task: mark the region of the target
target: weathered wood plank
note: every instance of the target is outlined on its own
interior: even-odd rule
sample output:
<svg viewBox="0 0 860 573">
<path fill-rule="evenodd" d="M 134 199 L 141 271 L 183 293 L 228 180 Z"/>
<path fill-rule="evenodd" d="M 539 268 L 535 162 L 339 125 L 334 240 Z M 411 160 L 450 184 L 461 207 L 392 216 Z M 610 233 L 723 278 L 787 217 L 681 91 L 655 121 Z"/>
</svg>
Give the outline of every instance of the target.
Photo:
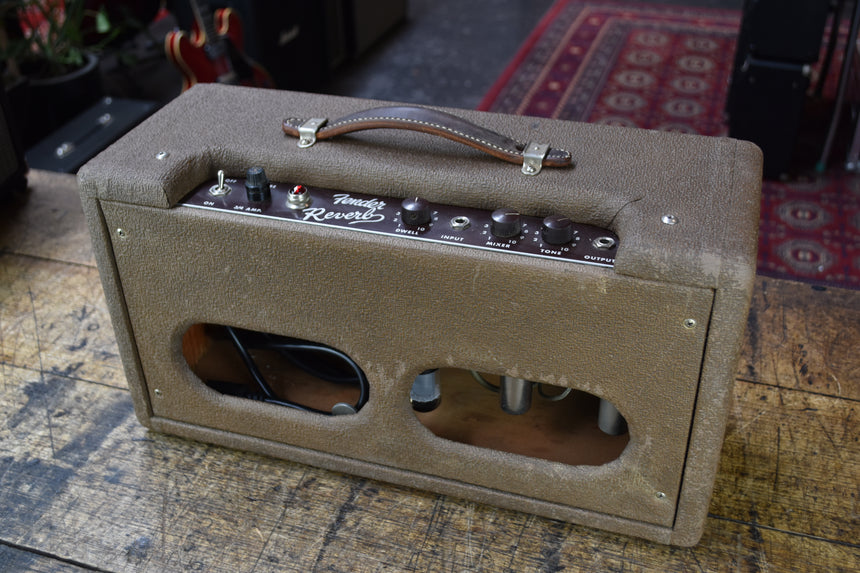
<svg viewBox="0 0 860 573">
<path fill-rule="evenodd" d="M 122 387 L 127 387 L 97 270 L 94 268 L 5 253 L 0 255 L 0 362 L 4 363 Z"/>
<path fill-rule="evenodd" d="M 846 572 L 855 571 L 860 562 L 860 549 L 778 531 L 763 529 L 752 525 L 709 519 L 702 541 L 695 548 L 674 548 L 604 533 L 595 534 L 584 528 L 558 524 L 552 536 L 535 543 L 532 536 L 523 537 L 514 558 L 502 571 L 576 571 L 600 573 L 607 571 L 703 572 L 720 571 L 762 572 L 768 571 L 789 572 L 827 571 Z M 529 547 L 522 543 L 533 543 Z M 489 566 L 484 570 L 495 570 Z"/>
<path fill-rule="evenodd" d="M 753 295 L 744 346 L 738 368 L 738 376 L 745 380 L 860 400 L 860 296 L 860 291 L 815 287 L 808 284 L 758 277 Z"/>
<path fill-rule="evenodd" d="M 860 566 L 860 549 L 847 531 L 836 536 L 851 541 L 839 543 L 817 538 L 800 528 L 812 526 L 827 535 L 827 519 L 841 520 L 843 528 L 851 529 L 851 506 L 812 520 L 815 508 L 836 508 L 843 501 L 844 488 L 822 487 L 822 478 L 796 479 L 805 457 L 793 461 L 781 450 L 783 488 L 749 487 L 743 507 L 759 507 L 759 516 L 735 515 L 726 498 L 734 499 L 746 485 L 724 476 L 703 541 L 696 548 L 684 550 L 486 506 L 147 432 L 134 419 L 127 391 L 4 365 L 0 418 L 10 421 L 0 431 L 0 515 L 4 516 L 3 540 L 109 571 L 203 570 L 208 571 L 273 571 L 634 570 L 686 571 L 691 570 L 853 570 Z M 755 475 L 773 463 L 769 441 L 745 439 L 758 436 L 746 422 L 767 424 L 767 413 L 756 417 L 761 390 L 789 404 L 781 424 L 808 423 L 806 408 L 843 400 L 741 382 L 729 443 L 742 442 Z M 828 432 L 833 440 L 849 439 L 843 447 L 845 479 L 857 470 L 855 435 L 849 428 L 843 433 Z M 791 507 L 806 518 L 785 522 L 771 518 L 767 505 L 777 512 Z M 830 441 L 825 434 L 812 432 L 810 450 L 824 452 Z M 729 445 L 726 451 L 732 457 L 742 454 Z"/>
<path fill-rule="evenodd" d="M 860 422 L 858 402 L 799 391 L 739 381 L 735 386 L 735 402 L 731 425 L 726 437 L 711 512 L 719 516 L 848 543 L 858 543 L 860 531 L 860 502 L 858 498 L 860 479 Z"/>
<path fill-rule="evenodd" d="M 22 573 L 26 572 L 33 573 L 80 573 L 91 570 L 72 564 L 24 550 L 8 546 L 0 543 L 0 571 Z"/>
<path fill-rule="evenodd" d="M 26 194 L 6 203 L 0 218 L 0 252 L 9 252 L 92 266 L 96 265 L 74 175 L 32 170 L 28 175 L 29 190 Z"/>
</svg>

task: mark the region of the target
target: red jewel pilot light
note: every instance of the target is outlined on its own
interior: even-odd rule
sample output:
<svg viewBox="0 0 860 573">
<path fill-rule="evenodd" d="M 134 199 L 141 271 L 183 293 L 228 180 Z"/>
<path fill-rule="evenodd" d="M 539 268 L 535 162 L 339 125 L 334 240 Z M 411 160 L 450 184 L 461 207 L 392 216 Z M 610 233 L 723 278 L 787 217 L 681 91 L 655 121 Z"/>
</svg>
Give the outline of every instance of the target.
<svg viewBox="0 0 860 573">
<path fill-rule="evenodd" d="M 293 209 L 305 209 L 310 203 L 311 198 L 308 189 L 304 185 L 298 184 L 291 188 L 288 193 L 288 197 L 287 206 Z"/>
</svg>

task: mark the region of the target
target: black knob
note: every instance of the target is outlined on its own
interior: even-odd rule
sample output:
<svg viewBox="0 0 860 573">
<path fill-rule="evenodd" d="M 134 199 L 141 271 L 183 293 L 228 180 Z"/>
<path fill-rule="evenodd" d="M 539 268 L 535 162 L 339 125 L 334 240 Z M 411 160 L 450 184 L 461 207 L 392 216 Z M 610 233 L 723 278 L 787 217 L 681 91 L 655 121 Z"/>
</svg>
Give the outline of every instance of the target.
<svg viewBox="0 0 860 573">
<path fill-rule="evenodd" d="M 401 204 L 401 219 L 404 225 L 416 226 L 425 225 L 430 223 L 432 214 L 429 202 L 423 198 L 417 197 L 411 197 L 403 200 Z"/>
<path fill-rule="evenodd" d="M 498 209 L 491 214 L 492 223 L 491 226 L 491 231 L 494 236 L 502 238 L 510 238 L 519 235 L 521 231 L 521 215 L 516 211 L 509 209 Z"/>
<path fill-rule="evenodd" d="M 255 166 L 246 170 L 246 180 L 245 184 L 248 201 L 255 202 L 267 201 L 271 199 L 270 185 L 266 174 L 263 168 Z"/>
<path fill-rule="evenodd" d="M 560 215 L 550 215 L 543 219 L 541 231 L 541 236 L 544 242 L 551 245 L 560 245 L 568 243 L 573 239 L 573 222 L 567 217 Z"/>
</svg>

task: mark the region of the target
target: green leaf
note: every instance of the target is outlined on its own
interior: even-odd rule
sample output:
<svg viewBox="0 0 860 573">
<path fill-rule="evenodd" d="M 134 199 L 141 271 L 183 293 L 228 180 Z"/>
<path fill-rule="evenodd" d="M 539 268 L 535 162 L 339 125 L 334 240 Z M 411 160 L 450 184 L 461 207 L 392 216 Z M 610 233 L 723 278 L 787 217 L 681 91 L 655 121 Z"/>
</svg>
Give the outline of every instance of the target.
<svg viewBox="0 0 860 573">
<path fill-rule="evenodd" d="M 96 15 L 96 29 L 98 33 L 103 34 L 110 32 L 111 28 L 111 23 L 105 8 L 103 5 Z"/>
</svg>

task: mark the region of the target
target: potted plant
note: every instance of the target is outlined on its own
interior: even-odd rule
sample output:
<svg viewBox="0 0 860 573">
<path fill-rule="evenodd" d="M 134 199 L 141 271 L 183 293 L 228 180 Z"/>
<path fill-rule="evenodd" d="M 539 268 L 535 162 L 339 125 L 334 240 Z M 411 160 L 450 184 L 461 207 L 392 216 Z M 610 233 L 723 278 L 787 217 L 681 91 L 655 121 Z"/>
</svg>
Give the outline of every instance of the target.
<svg viewBox="0 0 860 573">
<path fill-rule="evenodd" d="M 95 3 L 82 0 L 0 0 L 0 17 L 4 26 L 0 30 L 0 57 L 3 67 L 3 79 L 19 124 L 24 144 L 28 147 L 94 103 L 103 94 L 98 66 L 98 52 L 118 34 L 119 30 L 111 24 L 104 2 Z"/>
</svg>

